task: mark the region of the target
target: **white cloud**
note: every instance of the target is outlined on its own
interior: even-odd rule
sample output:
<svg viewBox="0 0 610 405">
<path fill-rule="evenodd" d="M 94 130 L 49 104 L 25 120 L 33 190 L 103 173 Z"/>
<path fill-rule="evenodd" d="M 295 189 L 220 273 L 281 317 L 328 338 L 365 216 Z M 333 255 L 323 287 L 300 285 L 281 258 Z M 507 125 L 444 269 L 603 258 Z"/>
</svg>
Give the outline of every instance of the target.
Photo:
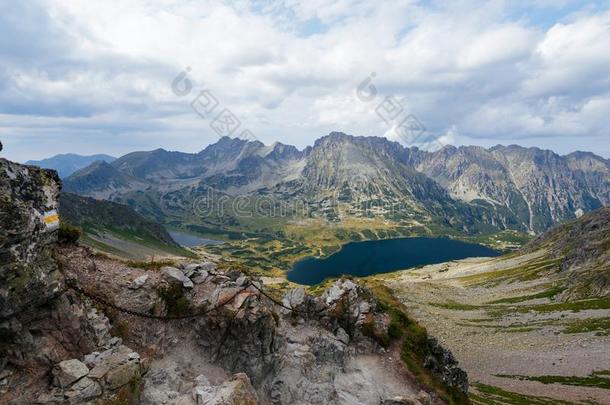
<svg viewBox="0 0 610 405">
<path fill-rule="evenodd" d="M 139 0 L 124 2 L 38 0 L 0 11 L 0 53 L 4 63 L 0 70 L 0 113 L 4 114 L 0 132 L 8 156 L 18 160 L 49 155 L 48 148 L 24 147 L 22 140 L 53 134 L 82 132 L 81 140 L 60 145 L 66 151 L 105 150 L 122 153 L 135 149 L 163 147 L 196 151 L 215 138 L 206 121 L 193 114 L 189 104 L 196 91 L 208 87 L 223 105 L 232 111 L 263 141 L 279 140 L 303 146 L 332 129 L 368 135 L 384 134 L 389 128 L 373 111 L 384 96 L 397 96 L 407 112 L 416 116 L 432 132 L 448 143 L 474 142 L 484 145 L 513 141 L 536 142 L 542 147 L 566 149 L 589 149 L 609 156 L 610 150 L 594 148 L 598 140 L 607 136 L 610 83 L 610 13 L 599 8 L 576 7 L 577 2 L 487 2 L 471 0 L 450 3 L 409 1 L 373 2 L 358 0 L 313 0 L 307 3 L 288 0 L 265 3 L 247 1 Z M 176 97 L 169 88 L 174 76 L 188 65 L 195 88 L 190 97 Z M 354 96 L 355 87 L 373 71 L 378 75 L 373 79 L 379 95 L 373 103 L 363 103 Z M 99 145 L 98 133 L 106 133 L 105 144 Z"/>
</svg>

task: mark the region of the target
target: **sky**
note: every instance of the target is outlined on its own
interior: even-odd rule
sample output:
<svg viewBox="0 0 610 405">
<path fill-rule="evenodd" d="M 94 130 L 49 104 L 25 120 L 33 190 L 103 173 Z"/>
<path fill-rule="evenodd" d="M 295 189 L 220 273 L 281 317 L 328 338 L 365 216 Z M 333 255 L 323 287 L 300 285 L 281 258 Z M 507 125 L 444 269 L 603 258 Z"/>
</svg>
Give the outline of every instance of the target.
<svg viewBox="0 0 610 405">
<path fill-rule="evenodd" d="M 113 1 L 38 0 L 18 1 L 0 0 L 0 139 L 5 147 L 0 156 L 19 161 L 48 157 L 60 153 L 121 155 L 136 150 L 164 149 L 197 152 L 223 135 L 253 137 L 267 144 L 277 141 L 304 147 L 331 131 L 388 137 L 408 145 L 414 140 L 399 134 L 407 116 L 441 144 L 491 146 L 502 143 L 535 146 L 565 154 L 578 150 L 591 151 L 610 159 L 610 1 L 545 0 L 460 0 L 448 1 L 288 0 L 269 1 L 147 0 Z"/>
</svg>

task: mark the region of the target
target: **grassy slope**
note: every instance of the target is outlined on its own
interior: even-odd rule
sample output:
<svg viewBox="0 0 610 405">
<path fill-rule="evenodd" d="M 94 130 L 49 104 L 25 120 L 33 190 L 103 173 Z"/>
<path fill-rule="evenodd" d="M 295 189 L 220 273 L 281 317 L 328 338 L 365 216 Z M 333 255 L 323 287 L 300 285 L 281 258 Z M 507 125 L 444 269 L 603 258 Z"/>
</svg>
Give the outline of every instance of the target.
<svg viewBox="0 0 610 405">
<path fill-rule="evenodd" d="M 63 192 L 60 197 L 60 214 L 63 221 L 82 230 L 84 234 L 81 241 L 85 244 L 102 251 L 125 258 L 140 258 L 152 255 L 165 256 L 169 255 L 186 256 L 192 255 L 189 251 L 178 246 L 164 228 L 160 225 L 143 217 L 128 206 L 108 201 L 93 199 Z"/>
<path fill-rule="evenodd" d="M 419 383 L 432 389 L 448 404 L 466 404 L 470 403 L 468 396 L 455 388 L 448 386 L 427 370 L 424 366 L 425 358 L 431 354 L 428 344 L 428 333 L 425 328 L 408 315 L 405 306 L 396 299 L 389 288 L 380 283 L 373 281 L 365 281 L 364 285 L 371 289 L 381 304 L 384 310 L 390 313 L 389 338 L 399 341 L 401 346 L 400 353 L 403 362 L 416 378 Z"/>
<path fill-rule="evenodd" d="M 540 250 L 546 250 L 549 258 L 559 258 L 561 262 L 561 270 L 566 273 L 565 285 L 568 291 L 564 295 L 565 297 L 578 298 L 585 298 L 595 296 L 610 296 L 610 206 L 589 213 L 578 219 L 557 227 L 540 236 L 525 247 L 524 251 L 528 252 Z"/>
</svg>

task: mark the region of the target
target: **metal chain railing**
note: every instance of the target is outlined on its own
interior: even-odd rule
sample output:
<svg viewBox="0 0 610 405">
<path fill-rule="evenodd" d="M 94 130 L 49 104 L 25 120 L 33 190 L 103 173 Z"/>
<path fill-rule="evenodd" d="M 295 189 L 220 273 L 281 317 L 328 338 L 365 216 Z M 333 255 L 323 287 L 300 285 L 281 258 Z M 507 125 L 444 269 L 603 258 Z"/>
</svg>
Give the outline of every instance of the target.
<svg viewBox="0 0 610 405">
<path fill-rule="evenodd" d="M 66 286 L 76 292 L 107 308 L 113 309 L 119 312 L 139 317 L 163 321 L 172 320 L 177 320 L 193 318 L 204 316 L 214 311 L 218 310 L 232 302 L 237 296 L 251 287 L 255 289 L 263 296 L 276 305 L 297 314 L 306 315 L 311 315 L 312 313 L 289 307 L 273 297 L 253 282 L 248 280 L 245 286 L 228 299 L 216 306 L 193 314 L 177 315 L 157 315 L 133 310 L 119 306 L 103 298 L 93 294 L 85 290 L 78 286 L 75 279 L 66 279 Z M 314 314 L 319 314 L 329 309 L 325 307 L 314 312 Z M 209 274 L 213 276 L 220 275 L 213 273 Z"/>
<path fill-rule="evenodd" d="M 294 308 L 289 307 L 285 305 L 271 296 L 261 288 L 260 288 L 254 283 L 250 284 L 257 290 L 259 291 L 261 295 L 262 295 L 268 299 L 273 303 L 276 305 L 298 314 L 310 314 L 310 313 L 306 311 L 302 311 Z M 326 311 L 329 307 L 325 307 L 315 312 L 317 314 Z"/>
<path fill-rule="evenodd" d="M 102 298 L 84 290 L 77 285 L 75 280 L 71 279 L 66 280 L 66 286 L 76 292 L 84 296 L 101 305 L 129 315 L 145 318 L 159 320 L 177 320 L 193 318 L 204 316 L 214 311 L 218 310 L 232 302 L 236 297 L 247 289 L 252 283 L 248 282 L 248 284 L 234 294 L 227 300 L 216 306 L 193 314 L 177 315 L 168 315 L 162 316 L 133 310 L 121 307 Z"/>
</svg>

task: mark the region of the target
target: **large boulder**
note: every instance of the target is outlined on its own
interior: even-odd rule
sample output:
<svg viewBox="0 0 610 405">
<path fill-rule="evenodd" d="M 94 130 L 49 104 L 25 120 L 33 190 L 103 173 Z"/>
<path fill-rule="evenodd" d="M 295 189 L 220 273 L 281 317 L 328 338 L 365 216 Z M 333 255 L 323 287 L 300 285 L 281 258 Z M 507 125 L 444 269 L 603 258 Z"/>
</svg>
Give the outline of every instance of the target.
<svg viewBox="0 0 610 405">
<path fill-rule="evenodd" d="M 55 171 L 41 169 L 36 167 L 22 165 L 0 158 L 0 318 L 8 317 L 46 302 L 61 291 L 61 277 L 56 262 L 52 259 L 51 248 L 57 241 L 57 229 L 59 225 L 58 208 L 58 198 L 60 187 L 60 181 Z"/>
<path fill-rule="evenodd" d="M 118 345 L 107 350 L 101 353 L 95 353 L 94 357 L 88 356 L 85 360 L 94 366 L 89 373 L 88 377 L 98 382 L 109 390 L 115 390 L 133 381 L 139 380 L 142 374 L 145 370 L 142 364 L 138 353 L 123 345 Z"/>
<path fill-rule="evenodd" d="M 167 266 L 162 268 L 161 270 L 164 278 L 168 283 L 177 285 L 181 285 L 185 288 L 193 288 L 194 286 L 192 281 L 180 270 L 174 267 Z"/>
<path fill-rule="evenodd" d="M 56 365 L 53 370 L 54 384 L 61 388 L 65 388 L 88 374 L 89 370 L 85 364 L 76 359 L 71 359 L 60 362 Z"/>
<path fill-rule="evenodd" d="M 71 403 L 82 403 L 101 396 L 102 394 L 102 390 L 101 385 L 88 377 L 84 377 L 79 380 L 71 386 L 68 390 L 64 392 L 64 397 Z"/>
<path fill-rule="evenodd" d="M 281 303 L 286 307 L 291 309 L 295 309 L 302 305 L 305 301 L 305 295 L 306 297 L 305 291 L 303 287 L 299 287 L 289 291 L 284 297 Z"/>
<path fill-rule="evenodd" d="M 145 284 L 149 277 L 150 276 L 145 274 L 138 277 L 133 280 L 128 287 L 129 288 L 135 290 L 139 289 L 140 288 Z"/>
<path fill-rule="evenodd" d="M 99 352 L 93 352 L 84 356 L 83 362 L 77 359 L 64 360 L 55 365 L 52 371 L 54 386 L 36 396 L 34 403 L 64 403 L 71 404 L 94 403 L 106 403 L 105 399 L 111 398 L 121 389 L 126 386 L 131 391 L 137 390 L 145 369 L 138 354 L 129 348 L 121 344 L 121 338 L 113 338 L 106 344 L 106 350 Z M 23 396 L 17 403 L 31 403 L 27 396 Z"/>
</svg>

